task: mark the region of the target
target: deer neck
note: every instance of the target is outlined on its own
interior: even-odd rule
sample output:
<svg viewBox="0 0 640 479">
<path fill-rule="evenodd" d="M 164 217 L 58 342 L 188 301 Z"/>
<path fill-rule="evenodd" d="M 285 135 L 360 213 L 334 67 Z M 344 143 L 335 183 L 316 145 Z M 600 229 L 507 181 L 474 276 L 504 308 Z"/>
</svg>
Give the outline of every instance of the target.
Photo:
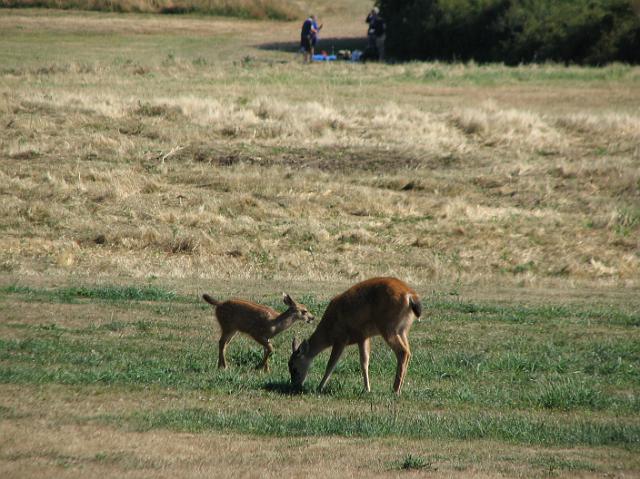
<svg viewBox="0 0 640 479">
<path fill-rule="evenodd" d="M 305 356 L 310 359 L 312 359 L 320 353 L 332 345 L 324 331 L 321 324 L 308 339 L 308 350 Z"/>
<path fill-rule="evenodd" d="M 290 309 L 282 313 L 273 320 L 271 327 L 272 337 L 287 329 L 295 322 L 295 316 L 294 312 Z"/>
</svg>

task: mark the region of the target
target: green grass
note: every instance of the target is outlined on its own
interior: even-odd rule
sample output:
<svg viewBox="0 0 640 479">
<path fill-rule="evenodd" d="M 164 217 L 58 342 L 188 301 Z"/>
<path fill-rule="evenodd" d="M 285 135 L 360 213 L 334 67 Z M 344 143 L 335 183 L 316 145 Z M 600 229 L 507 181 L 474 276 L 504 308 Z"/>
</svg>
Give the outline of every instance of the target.
<svg viewBox="0 0 640 479">
<path fill-rule="evenodd" d="M 126 72 L 125 78 L 134 79 L 149 79 L 155 72 L 149 71 L 145 73 L 144 67 L 156 67 L 164 70 L 176 67 L 176 62 L 210 58 L 220 51 L 233 51 L 228 34 L 205 38 L 185 36 L 180 38 L 170 34 L 149 36 L 128 34 L 114 34 L 95 32 L 59 32 L 52 37 L 51 33 L 35 32 L 27 32 L 15 30 L 11 36 L 6 32 L 0 32 L 0 41 L 14 48 L 3 53 L 4 64 L 0 67 L 0 72 L 21 74 L 28 73 L 38 74 L 40 82 L 52 81 L 51 86 L 59 86 L 55 80 L 54 75 L 70 71 L 77 67 L 82 72 L 89 73 L 105 69 Z M 56 48 L 49 48 L 52 41 L 56 44 L 76 52 L 72 59 Z M 79 79 L 78 86 L 85 89 L 96 86 Z M 205 71 L 212 67 L 197 61 L 194 66 Z M 24 57 L 25 51 L 34 51 L 29 57 Z M 140 15 L 141 20 L 153 18 L 146 15 Z M 136 43 L 136 49 L 131 48 L 132 41 Z M 100 59 L 100 64 L 96 64 L 96 59 Z"/>
<path fill-rule="evenodd" d="M 404 470 L 416 470 L 428 468 L 431 469 L 431 463 L 419 456 L 415 456 L 410 454 L 404 458 L 399 467 Z"/>
<path fill-rule="evenodd" d="M 180 409 L 138 414 L 132 419 L 136 429 L 142 431 L 159 428 L 190 432 L 200 432 L 208 430 L 229 430 L 252 434 L 284 437 L 307 436 L 388 437 L 470 440 L 489 439 L 512 443 L 554 446 L 577 445 L 601 446 L 606 445 L 622 445 L 637 448 L 640 444 L 640 425 L 621 421 L 604 423 L 592 420 L 566 421 L 555 418 L 542 418 L 519 413 L 503 414 L 492 414 L 472 411 L 453 414 L 439 414 L 427 412 L 408 418 L 391 413 L 369 412 L 349 415 L 335 414 L 329 416 L 311 415 L 294 416 L 281 414 L 248 412 L 233 413 L 203 409 Z"/>
<path fill-rule="evenodd" d="M 529 461 L 531 465 L 543 468 L 550 476 L 559 471 L 577 471 L 602 472 L 599 468 L 589 461 L 570 459 L 548 454 L 542 454 Z"/>
<path fill-rule="evenodd" d="M 593 82 L 625 80 L 638 75 L 631 66 L 619 64 L 609 66 L 605 68 L 554 68 L 548 65 L 532 67 L 506 67 L 494 65 L 477 65 L 473 63 L 453 68 L 445 63 L 435 63 L 432 67 L 425 69 L 414 68 L 408 67 L 401 75 L 397 75 L 395 79 L 400 82 L 422 82 L 432 84 L 438 84 L 444 82 L 454 85 L 480 85 L 485 86 L 529 84 L 534 83 L 559 84 L 576 81 L 589 83 Z"/>
<path fill-rule="evenodd" d="M 18 29 L 8 29 L 0 33 L 0 40 L 5 47 L 0 72 L 16 75 L 37 74 L 40 86 L 56 88 L 73 86 L 68 83 L 61 85 L 55 75 L 71 72 L 117 75 L 120 80 L 134 85 L 143 84 L 157 91 L 167 89 L 176 91 L 168 80 L 186 67 L 195 71 L 189 78 L 189 90 L 192 94 L 209 92 L 210 85 L 228 86 L 230 76 L 235 87 L 250 87 L 258 83 L 264 87 L 293 86 L 306 81 L 313 81 L 317 88 L 327 88 L 346 95 L 348 89 L 382 81 L 386 87 L 427 84 L 437 86 L 457 87 L 472 86 L 487 87 L 511 85 L 550 85 L 561 88 L 575 88 L 576 84 L 585 86 L 614 81 L 632 83 L 638 80 L 638 68 L 616 64 L 600 68 L 571 67 L 567 68 L 556 65 L 530 66 L 514 68 L 501 65 L 426 64 L 415 62 L 382 71 L 356 64 L 343 63 L 323 66 L 322 76 L 303 70 L 273 68 L 284 61 L 290 61 L 297 44 L 294 39 L 284 50 L 270 51 L 266 58 L 255 58 L 238 49 L 237 39 L 231 34 L 223 33 L 214 36 L 166 34 L 155 32 L 152 36 L 119 32 L 110 33 L 86 31 L 57 32 L 25 31 Z M 99 85 L 80 79 L 73 80 L 82 91 L 91 91 Z M 219 59 L 224 59 L 225 76 L 219 73 Z M 139 15 L 145 21 L 152 19 L 150 15 Z M 207 19 L 195 19 L 205 27 Z"/>
<path fill-rule="evenodd" d="M 36 301 L 42 311 L 55 304 L 67 307 L 74 326 L 58 321 L 24 322 L 17 314 L 0 325 L 0 383 L 31 385 L 59 384 L 74 387 L 111 386 L 133 391 L 152 387 L 186 394 L 195 390 L 210 396 L 247 397 L 266 404 L 258 415 L 247 404 L 230 411 L 213 408 L 154 410 L 113 419 L 140 429 L 167 428 L 182 431 L 225 430 L 264 435 L 338 435 L 352 437 L 384 437 L 398 435 L 417 438 L 490 439 L 515 443 L 547 445 L 639 445 L 640 342 L 638 338 L 637 313 L 627 307 L 590 305 L 528 305 L 470 302 L 435 292 L 423 298 L 425 313 L 423 321 L 414 325 L 410 337 L 413 355 L 402 399 L 397 402 L 390 390 L 395 367 L 394 355 L 379 338 L 373 341 L 370 371 L 373 393 L 363 396 L 357 349 L 349 348 L 339 363 L 324 395 L 315 393 L 328 353 L 323 353 L 314 364 L 302 395 L 291 394 L 286 363 L 292 336 L 307 337 L 314 326 L 299 324 L 274 339 L 276 350 L 270 375 L 254 371 L 263 353 L 257 344 L 241 336 L 232 342 L 227 357 L 231 369 L 218 371 L 215 330 L 209 307 L 196 297 L 185 296 L 157 286 L 80 286 L 45 289 L 13 285 L 0 289 L 0 306 L 7 300 L 22 302 L 25 308 Z M 307 293 L 298 297 L 320 317 L 328 301 Z M 302 401 L 309 403 L 307 414 L 280 411 L 271 401 L 294 405 Z M 100 300 L 100 318 L 84 317 L 81 311 L 96 301 Z M 277 295 L 268 304 L 283 310 Z"/>
<path fill-rule="evenodd" d="M 52 301 L 64 303 L 74 303 L 81 299 L 88 299 L 112 301 L 184 301 L 188 298 L 179 298 L 176 293 L 153 286 L 115 286 L 111 285 L 92 287 L 69 287 L 53 289 L 37 289 L 26 286 L 11 285 L 0 288 L 0 294 L 20 294 L 26 301 Z"/>
</svg>

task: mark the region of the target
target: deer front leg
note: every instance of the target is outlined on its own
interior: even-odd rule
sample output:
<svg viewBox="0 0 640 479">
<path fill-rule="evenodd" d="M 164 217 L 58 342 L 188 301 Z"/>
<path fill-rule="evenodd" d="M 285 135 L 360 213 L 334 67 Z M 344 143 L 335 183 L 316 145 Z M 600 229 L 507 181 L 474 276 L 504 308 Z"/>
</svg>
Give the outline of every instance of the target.
<svg viewBox="0 0 640 479">
<path fill-rule="evenodd" d="M 338 361 L 345 348 L 346 344 L 338 343 L 333 346 L 329 360 L 327 364 L 326 370 L 323 378 L 318 388 L 318 391 L 322 391 L 324 388 L 337 364 Z"/>
<path fill-rule="evenodd" d="M 369 372 L 368 371 L 369 364 L 370 346 L 370 341 L 368 338 L 359 343 L 360 363 L 363 376 L 364 385 L 364 389 L 366 392 L 370 392 Z"/>
</svg>

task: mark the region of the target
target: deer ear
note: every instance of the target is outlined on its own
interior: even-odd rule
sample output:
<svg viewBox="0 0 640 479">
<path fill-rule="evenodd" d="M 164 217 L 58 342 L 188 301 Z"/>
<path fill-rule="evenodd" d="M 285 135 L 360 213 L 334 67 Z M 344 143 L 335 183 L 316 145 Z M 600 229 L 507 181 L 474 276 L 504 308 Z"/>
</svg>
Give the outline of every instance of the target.
<svg viewBox="0 0 640 479">
<path fill-rule="evenodd" d="M 291 298 L 289 294 L 283 292 L 283 301 L 285 305 L 292 307 L 295 305 L 295 301 Z"/>
<path fill-rule="evenodd" d="M 308 351 L 309 347 L 309 344 L 307 340 L 303 340 L 299 347 L 301 354 L 306 355 Z"/>
<path fill-rule="evenodd" d="M 292 341 L 292 353 L 295 353 L 298 349 L 300 345 L 297 339 L 297 338 L 294 337 Z"/>
</svg>

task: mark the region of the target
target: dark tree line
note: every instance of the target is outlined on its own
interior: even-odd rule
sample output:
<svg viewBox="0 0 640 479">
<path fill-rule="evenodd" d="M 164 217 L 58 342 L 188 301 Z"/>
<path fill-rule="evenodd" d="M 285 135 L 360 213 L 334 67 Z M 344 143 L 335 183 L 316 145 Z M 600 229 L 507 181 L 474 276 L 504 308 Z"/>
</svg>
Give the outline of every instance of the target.
<svg viewBox="0 0 640 479">
<path fill-rule="evenodd" d="M 634 0 L 378 0 L 387 24 L 387 49 L 390 55 L 403 60 L 415 59 L 426 60 L 497 62 L 512 64 L 552 61 L 596 65 L 617 61 L 640 64 L 640 1 Z"/>
</svg>

